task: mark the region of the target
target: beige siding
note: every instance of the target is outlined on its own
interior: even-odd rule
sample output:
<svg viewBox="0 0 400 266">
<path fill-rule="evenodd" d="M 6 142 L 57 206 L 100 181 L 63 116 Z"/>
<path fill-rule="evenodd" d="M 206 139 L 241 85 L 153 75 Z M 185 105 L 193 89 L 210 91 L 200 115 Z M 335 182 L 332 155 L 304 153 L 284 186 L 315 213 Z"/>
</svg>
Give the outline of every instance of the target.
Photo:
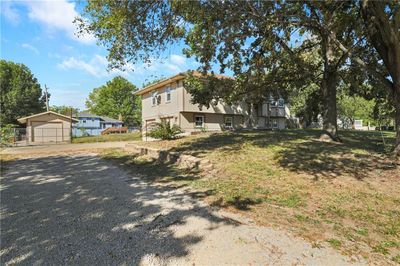
<svg viewBox="0 0 400 266">
<path fill-rule="evenodd" d="M 182 99 L 181 101 L 182 87 L 178 87 L 178 83 L 175 82 L 169 85 L 171 89 L 171 98 L 170 102 L 166 102 L 166 90 L 168 86 L 159 89 L 142 95 L 142 120 L 145 121 L 151 119 L 160 118 L 165 117 L 176 116 L 182 108 Z M 152 105 L 152 96 L 155 91 L 159 95 L 161 100 L 160 104 Z"/>
<path fill-rule="evenodd" d="M 247 106 L 244 102 L 236 105 L 230 106 L 226 104 L 223 104 L 220 100 L 217 105 L 212 105 L 208 108 L 205 107 L 199 108 L 198 104 L 193 104 L 191 101 L 192 97 L 185 89 L 183 94 L 184 102 L 184 107 L 183 111 L 186 112 L 196 112 L 209 113 L 230 114 L 238 114 L 243 115 L 247 114 Z"/>
<path fill-rule="evenodd" d="M 200 131 L 204 130 L 211 131 L 220 131 L 225 129 L 225 116 L 233 116 L 233 127 L 237 129 L 243 127 L 243 120 L 244 122 L 243 116 L 239 115 L 228 115 L 220 114 L 206 113 L 198 112 L 194 113 L 190 112 L 181 113 L 181 127 L 184 131 L 188 133 Z M 194 119 L 196 115 L 204 116 L 204 128 L 196 128 L 195 126 Z"/>
<path fill-rule="evenodd" d="M 66 118 L 61 117 L 50 113 L 51 114 L 45 114 L 27 119 L 27 137 L 30 142 L 65 142 L 70 141 L 70 130 L 71 122 Z"/>
</svg>

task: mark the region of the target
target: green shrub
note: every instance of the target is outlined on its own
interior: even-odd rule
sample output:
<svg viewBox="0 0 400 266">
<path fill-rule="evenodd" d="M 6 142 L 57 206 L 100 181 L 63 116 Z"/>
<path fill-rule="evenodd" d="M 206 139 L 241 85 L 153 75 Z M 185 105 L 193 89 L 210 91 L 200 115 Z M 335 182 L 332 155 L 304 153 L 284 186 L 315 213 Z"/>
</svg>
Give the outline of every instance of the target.
<svg viewBox="0 0 400 266">
<path fill-rule="evenodd" d="M 14 142 L 14 126 L 10 124 L 11 125 L 3 125 L 0 129 L 0 141 L 1 145 L 5 145 L 10 144 Z"/>
<path fill-rule="evenodd" d="M 179 134 L 183 132 L 181 128 L 177 125 L 173 125 L 171 126 L 170 122 L 162 119 L 160 123 L 156 123 L 155 127 L 148 133 L 148 136 L 157 139 L 168 140 L 175 139 Z"/>
</svg>

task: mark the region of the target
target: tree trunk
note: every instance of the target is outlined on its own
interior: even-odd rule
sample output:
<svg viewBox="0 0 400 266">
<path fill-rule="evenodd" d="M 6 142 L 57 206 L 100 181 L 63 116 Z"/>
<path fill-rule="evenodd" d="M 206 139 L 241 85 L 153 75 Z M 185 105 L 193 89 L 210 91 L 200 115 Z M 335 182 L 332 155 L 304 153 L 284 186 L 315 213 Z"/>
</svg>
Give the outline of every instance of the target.
<svg viewBox="0 0 400 266">
<path fill-rule="evenodd" d="M 398 9 L 395 11 L 393 17 L 391 18 L 385 13 L 386 3 L 382 1 L 375 1 L 363 0 L 361 3 L 361 12 L 366 26 L 366 30 L 369 40 L 380 56 L 390 75 L 391 80 L 387 80 L 384 76 L 384 83 L 394 97 L 395 117 L 396 139 L 394 153 L 398 156 L 400 156 L 400 37 L 398 17 L 399 17 L 400 13 Z"/>
<path fill-rule="evenodd" d="M 322 113 L 323 121 L 323 129 L 333 141 L 341 141 L 338 134 L 337 123 L 337 117 L 336 94 L 337 90 L 336 89 L 338 81 L 338 76 L 336 62 L 336 58 L 334 54 L 334 43 L 330 35 L 324 35 L 322 42 L 322 50 L 324 62 L 323 77 L 321 84 L 322 95 L 323 99 L 324 109 Z"/>
<path fill-rule="evenodd" d="M 395 120 L 396 138 L 395 147 L 394 151 L 395 155 L 400 156 L 400 80 L 397 80 L 397 82 L 395 81 L 394 95 L 395 101 Z"/>
</svg>

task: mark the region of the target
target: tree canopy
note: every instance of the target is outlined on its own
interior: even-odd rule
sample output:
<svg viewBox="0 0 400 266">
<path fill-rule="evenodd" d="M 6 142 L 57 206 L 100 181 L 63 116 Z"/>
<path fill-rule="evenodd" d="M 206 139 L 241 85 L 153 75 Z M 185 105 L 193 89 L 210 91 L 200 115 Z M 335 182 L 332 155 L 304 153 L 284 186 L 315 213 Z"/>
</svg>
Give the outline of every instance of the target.
<svg viewBox="0 0 400 266">
<path fill-rule="evenodd" d="M 137 89 L 134 85 L 124 78 L 120 76 L 118 76 L 109 81 L 104 85 L 98 88 L 93 89 L 86 101 L 86 106 L 91 113 L 98 115 L 102 115 L 117 119 L 121 116 L 125 125 L 139 125 L 141 122 L 141 99 L 133 94 Z"/>
<path fill-rule="evenodd" d="M 72 115 L 76 115 L 79 111 L 79 109 L 71 106 L 62 105 L 60 106 L 52 106 L 51 105 L 50 110 L 63 115 L 70 116 L 72 111 Z"/>
<path fill-rule="evenodd" d="M 23 64 L 19 64 L 4 60 L 0 60 L 0 107 L 1 111 L 0 116 L 1 125 L 12 124 L 18 124 L 17 119 L 26 116 L 45 111 L 46 107 L 45 98 L 43 94 L 38 81 L 31 72 L 28 67 Z"/>
<path fill-rule="evenodd" d="M 109 50 L 108 58 L 112 67 L 120 67 L 130 61 L 135 62 L 152 58 L 171 43 L 183 39 L 187 46 L 184 52 L 187 56 L 191 56 L 201 63 L 201 69 L 205 72 L 211 70 L 211 66 L 217 62 L 222 73 L 227 69 L 233 70 L 236 80 L 236 86 L 230 90 L 214 88 L 211 81 L 207 86 L 207 91 L 195 85 L 191 91 L 195 98 L 210 102 L 214 98 L 234 99 L 244 95 L 250 100 L 264 98 L 278 90 L 281 95 L 316 83 L 319 88 L 318 99 L 323 107 L 321 111 L 326 132 L 335 140 L 339 140 L 337 129 L 337 88 L 342 83 L 351 84 L 355 87 L 366 83 L 377 84 L 386 88 L 385 93 L 390 95 L 396 111 L 397 137 L 398 150 L 400 154 L 400 74 L 400 33 L 399 29 L 400 17 L 399 1 L 372 1 L 366 0 L 350 1 L 241 1 L 124 1 L 101 0 L 88 2 L 79 24 L 82 31 L 88 31 L 94 34 Z M 313 52 L 317 54 L 317 60 L 309 60 Z M 196 98 L 196 92 L 203 96 Z"/>
</svg>

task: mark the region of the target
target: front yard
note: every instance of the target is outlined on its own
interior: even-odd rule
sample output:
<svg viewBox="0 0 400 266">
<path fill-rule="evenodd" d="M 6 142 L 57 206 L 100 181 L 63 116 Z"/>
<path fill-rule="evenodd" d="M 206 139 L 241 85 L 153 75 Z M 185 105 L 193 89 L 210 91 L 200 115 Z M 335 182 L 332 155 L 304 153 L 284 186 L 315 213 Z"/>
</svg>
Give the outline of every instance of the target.
<svg viewBox="0 0 400 266">
<path fill-rule="evenodd" d="M 102 155 L 106 158 L 113 159 L 155 180 L 165 182 L 174 182 L 178 185 L 188 185 L 204 193 L 207 202 L 253 218 L 257 223 L 284 229 L 309 240 L 316 246 L 327 244 L 347 254 L 360 255 L 373 260 L 400 263 L 400 172 L 398 163 L 384 152 L 390 148 L 383 145 L 383 138 L 387 146 L 394 142 L 394 133 L 351 131 L 340 132 L 343 140 L 340 144 L 320 141 L 318 137 L 322 132 L 315 130 L 286 130 L 284 131 L 264 131 L 199 135 L 173 141 L 148 142 L 143 145 L 173 150 L 209 159 L 214 165 L 215 171 L 207 174 L 183 172 L 170 165 L 162 165 L 140 158 L 136 158 L 116 150 L 110 150 Z"/>
</svg>

